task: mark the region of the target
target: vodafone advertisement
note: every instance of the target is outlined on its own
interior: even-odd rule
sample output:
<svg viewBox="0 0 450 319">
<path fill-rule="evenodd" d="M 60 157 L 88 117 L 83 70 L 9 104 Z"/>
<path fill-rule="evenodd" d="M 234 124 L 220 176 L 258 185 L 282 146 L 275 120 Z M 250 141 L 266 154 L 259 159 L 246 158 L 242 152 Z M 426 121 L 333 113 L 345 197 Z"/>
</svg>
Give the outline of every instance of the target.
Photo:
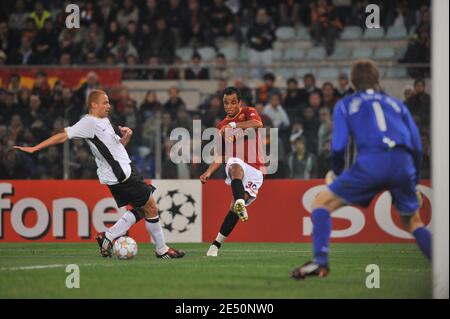
<svg viewBox="0 0 450 319">
<path fill-rule="evenodd" d="M 70 181 L 0 181 L 0 242 L 92 242 L 96 232 L 103 231 L 119 219 L 123 212 L 118 209 L 107 187 L 99 184 L 97 180 Z M 325 187 L 322 180 L 305 181 L 299 180 L 266 180 L 260 190 L 257 200 L 248 207 L 249 219 L 246 223 L 239 222 L 227 241 L 246 242 L 310 242 L 312 228 L 311 217 L 311 204 L 314 197 Z M 155 180 L 151 182 L 158 188 L 154 195 L 159 207 L 160 219 L 168 242 L 208 242 L 214 240 L 231 203 L 231 189 L 221 180 L 211 180 L 203 186 L 198 180 Z M 385 192 L 376 197 L 368 209 L 355 206 L 341 208 L 332 214 L 333 225 L 332 242 L 388 243 L 413 242 L 412 237 L 401 229 L 399 217 L 392 205 L 389 193 Z M 432 194 L 429 181 L 424 181 L 420 188 L 424 196 L 424 204 L 420 212 L 423 220 L 428 226 L 431 222 L 432 212 L 430 199 Z M 131 228 L 128 234 L 140 242 L 145 242 L 150 240 L 142 221 Z"/>
</svg>

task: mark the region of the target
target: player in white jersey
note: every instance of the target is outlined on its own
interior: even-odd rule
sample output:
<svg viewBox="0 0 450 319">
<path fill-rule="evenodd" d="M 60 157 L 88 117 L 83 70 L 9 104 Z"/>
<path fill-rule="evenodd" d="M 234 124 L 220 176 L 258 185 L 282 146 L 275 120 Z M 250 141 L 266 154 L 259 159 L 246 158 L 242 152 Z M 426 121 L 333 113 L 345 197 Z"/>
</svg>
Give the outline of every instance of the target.
<svg viewBox="0 0 450 319">
<path fill-rule="evenodd" d="M 130 227 L 144 217 L 146 222 L 146 227 L 155 245 L 155 250 L 156 257 L 166 259 L 184 257 L 184 253 L 166 245 L 162 229 L 159 223 L 158 209 L 152 194 L 155 189 L 152 185 L 147 185 L 143 178 L 133 165 L 125 149 L 132 136 L 132 130 L 127 127 L 119 127 L 122 137 L 116 134 L 108 118 L 111 108 L 107 94 L 101 90 L 94 90 L 89 93 L 88 102 L 89 113 L 72 126 L 65 128 L 64 132 L 56 134 L 37 145 L 32 147 L 15 146 L 15 148 L 28 153 L 33 153 L 47 147 L 64 142 L 73 138 L 82 138 L 87 142 L 94 156 L 98 168 L 97 173 L 101 184 L 107 184 L 119 208 L 130 204 L 134 208 L 125 213 L 114 225 L 105 232 L 96 235 L 96 239 L 100 247 L 100 252 L 103 257 L 111 257 L 112 244 L 115 239 L 126 234 Z"/>
</svg>

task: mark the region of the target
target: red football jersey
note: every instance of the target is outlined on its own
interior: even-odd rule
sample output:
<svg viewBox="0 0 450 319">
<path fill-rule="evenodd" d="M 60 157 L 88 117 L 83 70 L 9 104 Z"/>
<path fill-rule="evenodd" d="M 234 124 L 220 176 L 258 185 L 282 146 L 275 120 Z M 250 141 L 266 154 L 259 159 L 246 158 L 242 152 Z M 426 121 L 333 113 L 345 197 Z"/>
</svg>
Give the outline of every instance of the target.
<svg viewBox="0 0 450 319">
<path fill-rule="evenodd" d="M 262 148 L 262 143 L 257 129 L 254 129 L 255 135 L 240 137 L 240 135 L 244 135 L 245 130 L 237 128 L 235 129 L 229 129 L 227 135 L 223 134 L 222 139 L 222 155 L 224 158 L 225 164 L 229 157 L 242 157 L 238 154 L 239 147 L 243 147 L 238 143 L 243 143 L 244 158 L 241 158 L 244 162 L 264 172 L 265 172 L 265 167 L 264 154 Z M 261 118 L 255 108 L 245 106 L 240 109 L 240 111 L 232 118 L 225 117 L 217 126 L 219 130 L 223 127 L 232 122 L 236 122 L 237 123 L 252 120 L 256 120 L 262 122 Z M 226 143 L 231 143 L 233 152 L 229 154 L 226 154 L 227 147 Z M 227 149 L 231 149 L 230 144 Z"/>
</svg>

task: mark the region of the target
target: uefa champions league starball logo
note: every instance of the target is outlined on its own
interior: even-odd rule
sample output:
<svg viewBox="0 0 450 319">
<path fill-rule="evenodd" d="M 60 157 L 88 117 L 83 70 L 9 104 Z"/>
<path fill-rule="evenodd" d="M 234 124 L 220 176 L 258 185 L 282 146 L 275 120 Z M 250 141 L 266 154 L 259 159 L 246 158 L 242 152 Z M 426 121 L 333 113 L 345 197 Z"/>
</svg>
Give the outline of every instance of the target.
<svg viewBox="0 0 450 319">
<path fill-rule="evenodd" d="M 158 211 L 162 227 L 171 233 L 178 234 L 184 233 L 189 230 L 193 224 L 195 224 L 198 214 L 195 206 L 196 202 L 192 196 L 176 189 L 167 191 L 168 192 L 157 199 Z"/>
</svg>

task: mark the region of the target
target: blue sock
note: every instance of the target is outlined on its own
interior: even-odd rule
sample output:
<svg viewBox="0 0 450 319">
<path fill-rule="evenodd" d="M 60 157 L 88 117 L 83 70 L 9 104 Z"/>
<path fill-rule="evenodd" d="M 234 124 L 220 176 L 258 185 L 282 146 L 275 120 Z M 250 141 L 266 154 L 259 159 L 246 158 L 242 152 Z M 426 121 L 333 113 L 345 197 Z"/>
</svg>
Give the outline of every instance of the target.
<svg viewBox="0 0 450 319">
<path fill-rule="evenodd" d="M 327 209 L 321 208 L 313 210 L 312 214 L 313 230 L 313 247 L 314 261 L 321 265 L 328 265 L 328 248 L 332 225 L 331 224 L 331 218 L 330 214 Z"/>
<path fill-rule="evenodd" d="M 412 233 L 415 238 L 418 245 L 421 250 L 426 257 L 431 261 L 431 233 L 423 226 L 418 228 Z"/>
</svg>

